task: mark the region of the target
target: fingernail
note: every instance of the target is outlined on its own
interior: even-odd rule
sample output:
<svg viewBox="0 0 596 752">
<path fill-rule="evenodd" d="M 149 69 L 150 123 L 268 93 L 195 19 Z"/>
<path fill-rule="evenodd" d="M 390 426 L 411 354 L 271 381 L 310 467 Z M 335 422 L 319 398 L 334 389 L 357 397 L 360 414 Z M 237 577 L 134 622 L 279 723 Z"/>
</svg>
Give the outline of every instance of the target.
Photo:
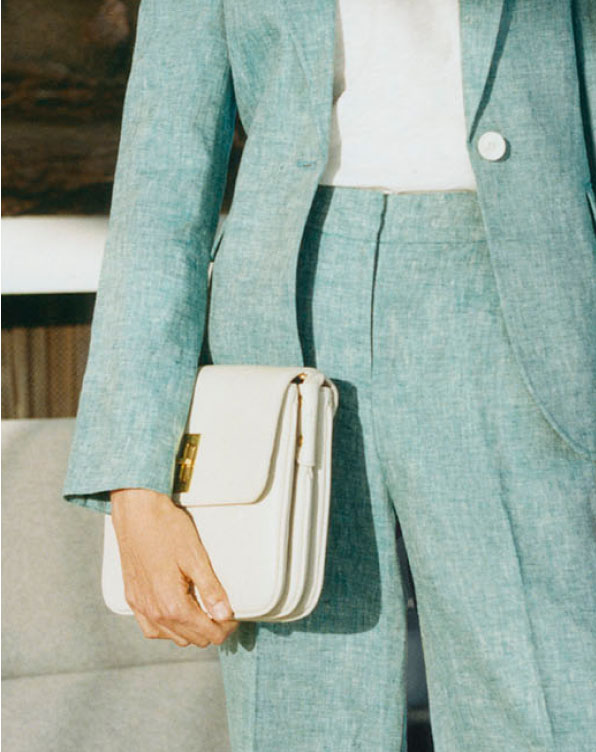
<svg viewBox="0 0 596 752">
<path fill-rule="evenodd" d="M 210 608 L 210 612 L 211 616 L 217 620 L 222 621 L 229 619 L 231 615 L 230 611 L 224 601 L 220 601 L 214 605 Z"/>
</svg>

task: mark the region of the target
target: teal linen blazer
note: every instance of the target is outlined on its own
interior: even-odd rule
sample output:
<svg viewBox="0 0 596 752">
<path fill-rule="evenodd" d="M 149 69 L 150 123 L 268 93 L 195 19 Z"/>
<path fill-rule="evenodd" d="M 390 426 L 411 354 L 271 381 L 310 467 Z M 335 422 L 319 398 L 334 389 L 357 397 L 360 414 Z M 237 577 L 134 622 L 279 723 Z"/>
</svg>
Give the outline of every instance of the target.
<svg viewBox="0 0 596 752">
<path fill-rule="evenodd" d="M 127 87 L 106 248 L 95 309 L 91 344 L 64 492 L 66 500 L 110 513 L 109 489 L 139 486 L 170 494 L 177 448 L 183 431 L 206 327 L 208 266 L 217 251 L 208 318 L 218 334 L 218 362 L 290 364 L 303 363 L 296 322 L 295 269 L 304 226 L 326 160 L 332 107 L 335 0 L 141 0 L 132 65 Z M 468 145 L 504 316 L 511 342 L 528 390 L 552 426 L 575 452 L 596 460 L 595 194 L 596 156 L 596 3 L 591 0 L 461 0 L 462 68 Z M 215 238 L 237 112 L 247 134 L 232 203 L 222 236 Z M 477 149 L 479 136 L 495 129 L 509 143 L 505 158 L 490 162 Z"/>
</svg>

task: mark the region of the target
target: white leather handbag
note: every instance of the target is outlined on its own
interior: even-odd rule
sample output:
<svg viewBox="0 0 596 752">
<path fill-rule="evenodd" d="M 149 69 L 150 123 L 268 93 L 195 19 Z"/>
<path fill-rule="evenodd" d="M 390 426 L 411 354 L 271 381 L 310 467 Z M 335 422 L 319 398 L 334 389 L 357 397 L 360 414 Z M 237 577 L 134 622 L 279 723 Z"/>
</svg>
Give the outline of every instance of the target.
<svg viewBox="0 0 596 752">
<path fill-rule="evenodd" d="M 199 368 L 187 425 L 178 457 L 173 502 L 186 508 L 191 515 L 217 575 L 227 594 L 236 619 L 256 621 L 292 621 L 310 614 L 319 599 L 323 583 L 330 501 L 332 430 L 339 397 L 336 386 L 317 369 L 301 367 L 275 367 L 252 365 L 207 365 Z M 119 551 L 111 516 L 105 515 L 102 590 L 107 607 L 119 614 L 133 614 L 125 599 Z M 196 599 L 204 606 L 195 586 Z"/>
</svg>

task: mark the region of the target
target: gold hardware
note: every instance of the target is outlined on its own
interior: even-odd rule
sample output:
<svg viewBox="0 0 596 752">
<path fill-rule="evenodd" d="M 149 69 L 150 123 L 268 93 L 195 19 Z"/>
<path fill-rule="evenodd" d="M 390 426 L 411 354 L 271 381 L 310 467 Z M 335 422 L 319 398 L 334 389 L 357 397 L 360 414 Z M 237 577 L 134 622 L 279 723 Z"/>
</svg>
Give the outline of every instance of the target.
<svg viewBox="0 0 596 752">
<path fill-rule="evenodd" d="M 292 381 L 292 383 L 303 384 L 309 375 L 303 372 L 297 375 Z M 303 435 L 299 434 L 297 437 L 297 446 L 301 447 L 303 443 Z M 298 399 L 299 409 L 302 403 L 302 395 L 299 389 L 297 394 Z"/>
<path fill-rule="evenodd" d="M 174 485 L 174 493 L 179 493 L 188 492 L 191 481 L 200 438 L 200 434 L 184 434 L 179 453 L 176 462 L 176 471 Z"/>
</svg>

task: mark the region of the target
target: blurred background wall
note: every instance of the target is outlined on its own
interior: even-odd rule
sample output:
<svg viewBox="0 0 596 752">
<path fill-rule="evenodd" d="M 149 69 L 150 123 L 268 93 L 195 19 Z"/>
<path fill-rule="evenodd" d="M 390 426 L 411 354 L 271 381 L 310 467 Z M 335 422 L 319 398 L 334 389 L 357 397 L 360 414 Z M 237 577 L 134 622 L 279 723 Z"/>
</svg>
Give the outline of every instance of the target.
<svg viewBox="0 0 596 752">
<path fill-rule="evenodd" d="M 3 180 L 2 214 L 43 213 L 93 213 L 107 211 L 115 162 L 123 97 L 131 57 L 138 0 L 6 0 L 2 0 Z"/>
</svg>

